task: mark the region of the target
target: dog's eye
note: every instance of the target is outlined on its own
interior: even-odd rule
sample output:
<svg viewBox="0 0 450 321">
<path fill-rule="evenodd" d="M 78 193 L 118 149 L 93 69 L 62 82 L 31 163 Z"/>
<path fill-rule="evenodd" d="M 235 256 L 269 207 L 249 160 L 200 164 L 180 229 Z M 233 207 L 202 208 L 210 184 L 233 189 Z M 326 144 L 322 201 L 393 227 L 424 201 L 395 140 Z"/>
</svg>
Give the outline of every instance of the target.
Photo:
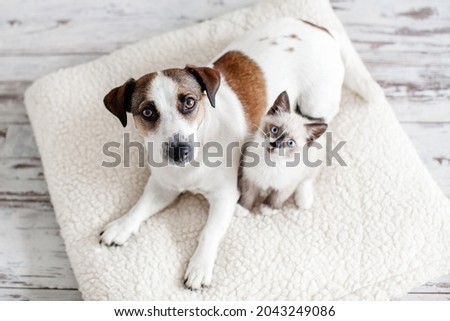
<svg viewBox="0 0 450 321">
<path fill-rule="evenodd" d="M 296 144 L 295 140 L 292 139 L 287 141 L 287 146 L 292 148 L 292 147 L 296 146 Z"/>
<path fill-rule="evenodd" d="M 279 128 L 275 126 L 272 126 L 270 131 L 271 131 L 272 134 L 277 134 L 279 132 Z"/>
<path fill-rule="evenodd" d="M 196 105 L 196 100 L 194 98 L 190 97 L 186 97 L 184 100 L 184 108 L 188 110 L 191 109 L 193 109 Z"/>
<path fill-rule="evenodd" d="M 143 109 L 141 113 L 142 113 L 142 115 L 146 118 L 151 118 L 153 114 L 153 112 L 151 108 L 147 108 Z"/>
<path fill-rule="evenodd" d="M 140 110 L 139 115 L 142 120 L 149 122 L 155 122 L 159 119 L 160 115 L 153 101 L 145 101 L 139 106 Z"/>
</svg>

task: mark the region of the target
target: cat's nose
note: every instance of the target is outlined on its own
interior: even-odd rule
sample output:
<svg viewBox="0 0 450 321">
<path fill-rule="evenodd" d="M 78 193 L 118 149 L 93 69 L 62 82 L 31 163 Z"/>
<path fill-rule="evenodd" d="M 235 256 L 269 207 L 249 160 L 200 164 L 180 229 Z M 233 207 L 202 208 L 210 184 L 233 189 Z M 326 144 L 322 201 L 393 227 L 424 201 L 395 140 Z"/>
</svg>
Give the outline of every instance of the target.
<svg viewBox="0 0 450 321">
<path fill-rule="evenodd" d="M 274 142 L 270 142 L 270 146 L 274 148 L 280 148 L 282 146 L 284 138 L 282 137 L 280 138 L 279 138 L 275 141 Z"/>
</svg>

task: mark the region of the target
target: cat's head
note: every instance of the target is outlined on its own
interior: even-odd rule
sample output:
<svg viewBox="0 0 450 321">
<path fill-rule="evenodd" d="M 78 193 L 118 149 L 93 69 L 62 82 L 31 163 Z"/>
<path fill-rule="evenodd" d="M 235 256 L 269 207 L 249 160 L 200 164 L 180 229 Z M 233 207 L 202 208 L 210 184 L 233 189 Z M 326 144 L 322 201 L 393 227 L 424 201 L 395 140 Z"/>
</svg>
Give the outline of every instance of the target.
<svg viewBox="0 0 450 321">
<path fill-rule="evenodd" d="M 273 105 L 262 119 L 259 129 L 256 134 L 256 140 L 260 142 L 264 142 L 264 148 L 272 157 L 276 158 L 280 157 L 290 159 L 294 157 L 295 153 L 301 152 L 304 146 L 311 143 L 321 136 L 327 130 L 327 123 L 314 122 L 312 123 L 295 112 L 291 112 L 290 103 L 288 95 L 285 91 L 278 96 Z"/>
</svg>

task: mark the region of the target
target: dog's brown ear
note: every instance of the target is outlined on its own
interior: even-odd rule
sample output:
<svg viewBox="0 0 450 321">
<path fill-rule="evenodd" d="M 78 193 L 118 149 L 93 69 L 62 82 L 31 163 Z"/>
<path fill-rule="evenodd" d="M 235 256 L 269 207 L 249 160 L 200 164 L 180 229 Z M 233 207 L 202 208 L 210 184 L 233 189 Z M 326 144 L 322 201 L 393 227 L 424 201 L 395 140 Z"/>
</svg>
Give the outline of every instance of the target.
<svg viewBox="0 0 450 321">
<path fill-rule="evenodd" d="M 267 113 L 270 115 L 279 114 L 277 113 L 285 112 L 289 113 L 290 111 L 290 104 L 289 97 L 286 91 L 283 91 L 277 98 L 272 106 Z"/>
<path fill-rule="evenodd" d="M 202 91 L 206 91 L 207 95 L 212 107 L 215 107 L 215 97 L 220 85 L 220 75 L 218 71 L 212 68 L 206 67 L 198 67 L 187 65 L 185 69 L 191 74 L 192 74 L 200 85 L 202 89 Z"/>
<path fill-rule="evenodd" d="M 307 124 L 303 125 L 306 127 L 308 137 L 307 138 L 307 142 L 310 143 L 314 141 L 320 137 L 327 129 L 328 125 L 325 123 L 310 123 L 312 124 Z"/>
<path fill-rule="evenodd" d="M 134 91 L 135 87 L 135 79 L 131 78 L 121 86 L 115 88 L 110 91 L 104 98 L 104 104 L 108 110 L 118 118 L 121 122 L 124 128 L 127 124 L 127 117 L 126 112 L 131 112 L 131 103 L 132 95 Z"/>
</svg>

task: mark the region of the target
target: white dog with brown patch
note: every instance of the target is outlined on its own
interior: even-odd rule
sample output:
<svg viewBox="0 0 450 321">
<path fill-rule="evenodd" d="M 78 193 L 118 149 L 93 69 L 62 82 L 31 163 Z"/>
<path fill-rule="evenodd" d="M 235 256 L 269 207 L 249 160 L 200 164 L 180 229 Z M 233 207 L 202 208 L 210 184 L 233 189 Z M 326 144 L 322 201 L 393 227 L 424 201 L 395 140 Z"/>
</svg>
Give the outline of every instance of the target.
<svg viewBox="0 0 450 321">
<path fill-rule="evenodd" d="M 239 196 L 237 181 L 240 156 L 240 147 L 248 133 L 254 131 L 260 120 L 280 92 L 287 91 L 293 106 L 299 104 L 304 114 L 329 121 L 338 113 L 344 74 L 344 68 L 338 43 L 327 30 L 311 23 L 292 18 L 283 18 L 266 24 L 248 32 L 233 42 L 207 67 L 187 67 L 183 69 L 169 69 L 144 75 L 137 80 L 130 79 L 123 85 L 112 90 L 106 95 L 104 102 L 108 110 L 120 119 L 124 127 L 127 122 L 127 112 L 131 113 L 136 127 L 148 146 L 153 164 L 167 164 L 163 166 L 151 165 L 151 174 L 141 198 L 125 215 L 108 224 L 100 235 L 100 243 L 109 246 L 122 245 L 132 234 L 137 232 L 141 223 L 162 210 L 177 198 L 180 193 L 187 191 L 204 194 L 210 205 L 208 218 L 198 241 L 198 245 L 189 262 L 184 279 L 185 286 L 191 289 L 198 289 L 211 284 L 214 265 L 220 241 L 230 224 Z M 221 156 L 215 155 L 214 166 L 205 162 L 206 148 L 214 145 L 216 149 L 224 148 Z"/>
</svg>

